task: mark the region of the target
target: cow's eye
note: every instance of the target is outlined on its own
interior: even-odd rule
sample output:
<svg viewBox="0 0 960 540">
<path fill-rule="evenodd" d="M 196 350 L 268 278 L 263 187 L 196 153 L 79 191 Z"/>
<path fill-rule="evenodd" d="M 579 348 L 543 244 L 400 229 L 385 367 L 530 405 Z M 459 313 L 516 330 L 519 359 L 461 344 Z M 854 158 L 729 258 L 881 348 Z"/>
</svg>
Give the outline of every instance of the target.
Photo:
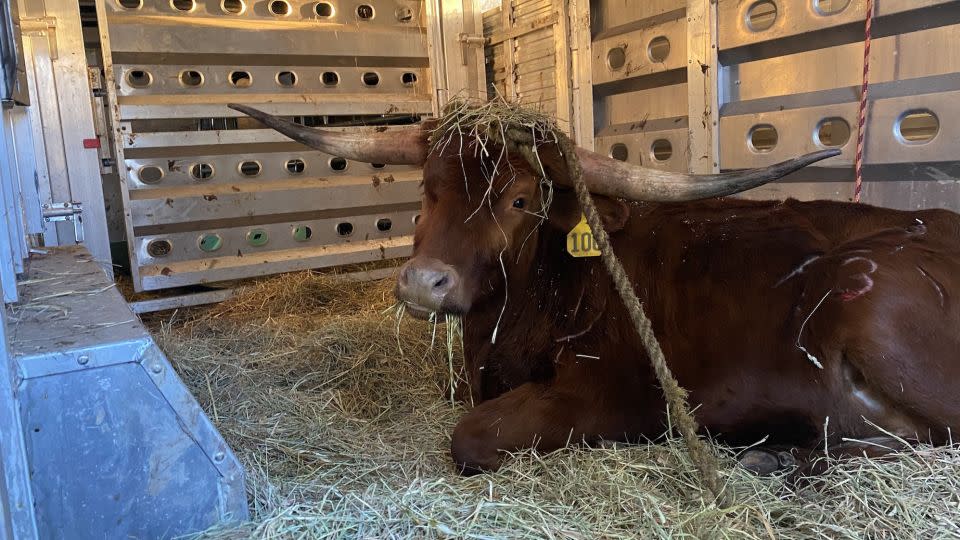
<svg viewBox="0 0 960 540">
<path fill-rule="evenodd" d="M 514 208 L 523 209 L 525 205 L 525 200 L 522 198 L 518 198 L 513 201 L 512 205 Z"/>
</svg>

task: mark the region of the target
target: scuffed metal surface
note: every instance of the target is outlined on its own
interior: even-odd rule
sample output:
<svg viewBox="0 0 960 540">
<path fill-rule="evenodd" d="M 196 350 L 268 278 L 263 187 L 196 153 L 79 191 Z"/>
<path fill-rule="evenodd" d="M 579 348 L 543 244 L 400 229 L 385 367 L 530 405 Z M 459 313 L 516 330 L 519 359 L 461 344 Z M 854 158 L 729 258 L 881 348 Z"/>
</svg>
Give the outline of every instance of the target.
<svg viewBox="0 0 960 540">
<path fill-rule="evenodd" d="M 9 309 L 11 353 L 20 400 L 19 410 L 39 535 L 44 538 L 168 538 L 247 518 L 243 471 L 237 459 L 114 286 L 82 247 L 57 249 L 33 262 L 23 289 L 23 302 Z"/>
</svg>

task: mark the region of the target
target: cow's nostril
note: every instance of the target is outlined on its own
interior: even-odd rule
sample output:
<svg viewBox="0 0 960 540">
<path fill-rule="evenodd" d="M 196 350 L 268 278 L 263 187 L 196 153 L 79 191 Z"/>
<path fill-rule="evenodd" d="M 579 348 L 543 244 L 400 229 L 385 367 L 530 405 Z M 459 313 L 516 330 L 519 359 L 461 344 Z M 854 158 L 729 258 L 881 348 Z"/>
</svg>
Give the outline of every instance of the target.
<svg viewBox="0 0 960 540">
<path fill-rule="evenodd" d="M 443 275 L 438 279 L 434 282 L 433 287 L 435 288 L 439 288 L 443 287 L 448 283 L 449 279 L 447 275 Z"/>
</svg>

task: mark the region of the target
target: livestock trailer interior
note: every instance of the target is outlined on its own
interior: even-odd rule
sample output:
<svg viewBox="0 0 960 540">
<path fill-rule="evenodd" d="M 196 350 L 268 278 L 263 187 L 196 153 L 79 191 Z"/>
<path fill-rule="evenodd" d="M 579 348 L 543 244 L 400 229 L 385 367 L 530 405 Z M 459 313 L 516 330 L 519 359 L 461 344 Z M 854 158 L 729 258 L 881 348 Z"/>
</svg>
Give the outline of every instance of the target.
<svg viewBox="0 0 960 540">
<path fill-rule="evenodd" d="M 782 494 L 783 482 L 731 471 L 723 477 L 743 504 L 722 510 L 696 493 L 697 476 L 681 442 L 671 439 L 542 454 L 525 451 L 497 474 L 463 478 L 449 461 L 451 431 L 472 404 L 459 396 L 465 329 L 457 316 L 414 321 L 393 300 L 399 267 L 411 256 L 424 202 L 424 164 L 367 161 L 310 146 L 228 105 L 246 105 L 304 127 L 383 141 L 445 116 L 460 103 L 506 103 L 540 115 L 587 154 L 659 172 L 707 175 L 765 167 L 822 150 L 840 152 L 734 198 L 828 200 L 895 209 L 960 211 L 960 1 L 940 0 L 0 0 L 0 90 L 2 99 L 0 277 L 3 295 L 0 391 L 0 538 L 336 537 L 563 538 L 706 536 L 757 537 L 895 537 L 958 534 L 956 448 L 909 455 L 897 464 L 835 469 L 835 491 L 810 500 Z"/>
</svg>

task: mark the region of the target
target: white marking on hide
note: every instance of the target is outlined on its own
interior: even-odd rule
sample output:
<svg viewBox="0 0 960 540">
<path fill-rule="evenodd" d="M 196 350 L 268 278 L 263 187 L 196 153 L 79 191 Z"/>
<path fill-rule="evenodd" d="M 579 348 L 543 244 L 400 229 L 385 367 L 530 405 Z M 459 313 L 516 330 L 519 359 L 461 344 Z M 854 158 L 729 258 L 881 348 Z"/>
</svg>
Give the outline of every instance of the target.
<svg viewBox="0 0 960 540">
<path fill-rule="evenodd" d="M 806 354 L 807 358 L 819 369 L 824 369 L 823 364 L 803 346 L 799 342 L 806 324 L 826 299 L 832 291 L 832 289 L 826 292 L 814 308 L 802 323 L 799 331 L 796 343 L 797 348 Z"/>
<path fill-rule="evenodd" d="M 813 262 L 820 258 L 819 254 L 809 258 L 802 263 L 796 268 L 792 271 L 779 280 L 774 286 L 775 289 L 787 281 L 796 276 L 803 273 L 806 267 Z"/>
</svg>

